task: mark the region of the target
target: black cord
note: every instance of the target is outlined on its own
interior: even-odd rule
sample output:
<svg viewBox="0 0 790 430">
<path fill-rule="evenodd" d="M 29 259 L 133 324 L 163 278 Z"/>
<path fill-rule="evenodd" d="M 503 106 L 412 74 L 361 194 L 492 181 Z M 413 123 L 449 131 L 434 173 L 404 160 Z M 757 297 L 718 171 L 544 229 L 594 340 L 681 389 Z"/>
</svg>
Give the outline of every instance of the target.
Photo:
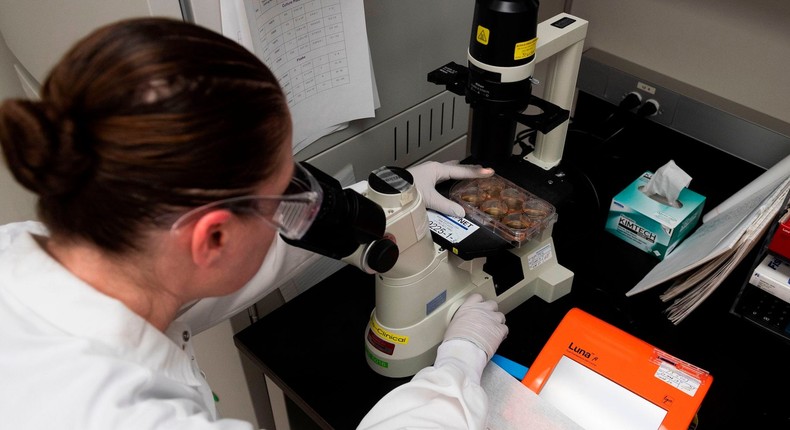
<svg viewBox="0 0 790 430">
<path fill-rule="evenodd" d="M 588 187 L 592 196 L 594 208 L 589 213 L 598 214 L 602 209 L 602 204 L 598 190 L 594 183 L 588 174 L 584 171 L 575 163 L 570 162 L 570 160 L 566 160 L 563 169 L 566 175 L 569 175 L 580 178 Z M 578 183 L 577 181 L 573 181 L 574 183 Z"/>
<path fill-rule="evenodd" d="M 537 130 L 531 129 L 525 129 L 516 134 L 515 142 L 519 147 L 521 151 L 519 155 L 524 156 L 530 152 L 535 149 L 535 142 Z"/>
<path fill-rule="evenodd" d="M 636 113 L 638 116 L 646 118 L 653 115 L 657 114 L 659 109 L 658 102 L 652 99 L 650 99 L 643 104 L 637 109 Z"/>
<path fill-rule="evenodd" d="M 580 128 L 575 128 L 571 126 L 574 124 L 572 117 L 571 120 L 570 125 L 567 131 L 582 134 L 588 137 L 591 137 L 598 141 L 599 145 L 602 145 L 610 141 L 620 133 L 627 128 L 628 124 L 624 124 L 616 130 L 607 136 L 603 137 L 591 131 Z M 600 124 L 603 125 L 613 117 L 617 113 L 612 113 Z"/>
<path fill-rule="evenodd" d="M 631 92 L 622 99 L 618 105 L 619 108 L 626 110 L 630 110 L 635 108 L 642 103 L 642 98 L 640 94 L 636 92 Z"/>
<path fill-rule="evenodd" d="M 625 130 L 626 126 L 626 125 L 621 126 L 621 127 L 611 134 L 606 138 L 601 140 L 600 144 L 603 145 L 609 142 L 610 141 L 624 130 Z"/>
</svg>

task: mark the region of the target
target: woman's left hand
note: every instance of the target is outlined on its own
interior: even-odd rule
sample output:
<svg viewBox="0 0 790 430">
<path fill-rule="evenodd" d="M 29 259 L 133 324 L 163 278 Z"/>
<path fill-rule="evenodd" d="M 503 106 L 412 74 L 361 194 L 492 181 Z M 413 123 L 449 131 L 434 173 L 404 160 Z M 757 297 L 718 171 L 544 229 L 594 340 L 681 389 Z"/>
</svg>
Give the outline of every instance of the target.
<svg viewBox="0 0 790 430">
<path fill-rule="evenodd" d="M 466 213 L 461 205 L 441 195 L 435 188 L 436 184 L 448 179 L 468 179 L 488 177 L 494 175 L 494 170 L 477 165 L 465 165 L 456 160 L 442 163 L 434 161 L 428 161 L 407 169 L 413 176 L 415 185 L 423 197 L 427 208 L 435 210 L 448 215 L 463 217 Z"/>
</svg>

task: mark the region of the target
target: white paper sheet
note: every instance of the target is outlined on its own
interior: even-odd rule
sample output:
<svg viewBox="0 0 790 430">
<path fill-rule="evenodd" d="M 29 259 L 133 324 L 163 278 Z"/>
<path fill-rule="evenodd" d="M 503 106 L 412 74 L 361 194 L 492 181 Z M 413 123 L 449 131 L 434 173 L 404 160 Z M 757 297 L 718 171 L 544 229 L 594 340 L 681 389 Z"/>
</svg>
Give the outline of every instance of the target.
<svg viewBox="0 0 790 430">
<path fill-rule="evenodd" d="M 588 430 L 658 430 L 668 412 L 619 384 L 566 356 L 562 356 L 541 390 L 539 397 L 548 403 L 555 406 L 568 417 Z"/>
<path fill-rule="evenodd" d="M 493 362 L 489 362 L 483 373 L 481 383 L 489 398 L 489 410 L 486 428 L 492 430 L 520 430 L 524 429 L 539 430 L 583 430 L 582 428 L 548 402 L 540 397 Z"/>
<path fill-rule="evenodd" d="M 756 191 L 768 186 L 777 186 L 786 178 L 790 175 L 790 156 L 786 156 L 783 160 L 781 160 L 753 181 L 720 204 L 706 213 L 703 217 L 703 224 L 708 222 L 723 212 L 747 198 Z"/>
<path fill-rule="evenodd" d="M 294 123 L 294 153 L 299 151 L 321 137 L 339 128 L 349 121 L 374 116 L 376 98 L 365 21 L 363 0 L 244 0 L 246 18 L 249 23 L 253 51 L 276 75 L 287 96 Z"/>
</svg>

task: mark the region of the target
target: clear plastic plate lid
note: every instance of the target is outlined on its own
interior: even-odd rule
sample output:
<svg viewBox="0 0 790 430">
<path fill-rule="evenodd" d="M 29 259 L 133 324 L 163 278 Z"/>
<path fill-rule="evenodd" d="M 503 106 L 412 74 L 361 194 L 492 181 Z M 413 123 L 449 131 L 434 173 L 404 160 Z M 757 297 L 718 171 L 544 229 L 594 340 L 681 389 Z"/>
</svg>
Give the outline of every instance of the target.
<svg viewBox="0 0 790 430">
<path fill-rule="evenodd" d="M 466 212 L 466 217 L 482 227 L 488 229 L 517 247 L 538 235 L 555 222 L 557 217 L 554 206 L 498 175 L 492 177 L 463 180 L 452 186 L 449 197 L 463 206 Z"/>
</svg>

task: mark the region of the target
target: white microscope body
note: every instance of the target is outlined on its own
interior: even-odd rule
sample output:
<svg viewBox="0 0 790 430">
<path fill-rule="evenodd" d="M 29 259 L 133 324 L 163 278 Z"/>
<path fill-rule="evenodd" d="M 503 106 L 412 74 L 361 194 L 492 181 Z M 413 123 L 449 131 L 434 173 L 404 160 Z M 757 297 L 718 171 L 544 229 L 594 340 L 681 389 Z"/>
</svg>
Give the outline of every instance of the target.
<svg viewBox="0 0 790 430">
<path fill-rule="evenodd" d="M 551 227 L 545 230 L 537 237 L 517 248 L 509 251 L 519 257 L 524 276 L 522 280 L 498 295 L 492 277 L 482 269 L 486 256 L 465 261 L 434 242 L 429 229 L 428 214 L 422 197 L 414 186 L 408 184 L 399 194 L 382 193 L 373 189 L 366 182 L 353 186 L 358 192 L 381 206 L 387 215 L 387 233 L 398 246 L 399 256 L 394 266 L 386 272 L 375 275 L 375 306 L 365 331 L 365 346 L 367 362 L 374 371 L 387 377 L 406 377 L 433 363 L 444 333 L 453 315 L 466 296 L 477 291 L 485 298 L 497 300 L 501 312 L 508 312 L 534 295 L 550 302 L 570 292 L 573 273 L 558 264 L 551 237 Z M 365 269 L 365 248 L 361 249 L 342 260 Z"/>
<path fill-rule="evenodd" d="M 434 242 L 429 229 L 429 217 L 422 197 L 409 181 L 395 192 L 374 190 L 366 181 L 351 187 L 382 207 L 386 215 L 386 235 L 397 245 L 398 257 L 391 269 L 379 274 L 367 267 L 368 249 L 364 246 L 342 260 L 375 275 L 375 306 L 364 334 L 366 359 L 370 367 L 379 374 L 389 377 L 407 377 L 432 364 L 446 329 L 455 312 L 469 294 L 476 293 L 498 302 L 500 311 L 506 313 L 535 295 L 549 303 L 570 292 L 574 274 L 558 263 L 551 234 L 553 223 L 527 242 L 508 250 L 520 261 L 521 279 L 504 291 L 498 292 L 493 277 L 482 268 L 488 257 L 479 257 L 465 260 Z M 571 106 L 587 25 L 586 21 L 561 13 L 539 25 L 535 62 L 549 59 L 544 94 L 545 99 L 567 110 Z M 567 127 L 567 121 L 546 135 L 539 134 L 534 151 L 524 159 L 544 169 L 556 166 L 561 158 Z"/>
</svg>

